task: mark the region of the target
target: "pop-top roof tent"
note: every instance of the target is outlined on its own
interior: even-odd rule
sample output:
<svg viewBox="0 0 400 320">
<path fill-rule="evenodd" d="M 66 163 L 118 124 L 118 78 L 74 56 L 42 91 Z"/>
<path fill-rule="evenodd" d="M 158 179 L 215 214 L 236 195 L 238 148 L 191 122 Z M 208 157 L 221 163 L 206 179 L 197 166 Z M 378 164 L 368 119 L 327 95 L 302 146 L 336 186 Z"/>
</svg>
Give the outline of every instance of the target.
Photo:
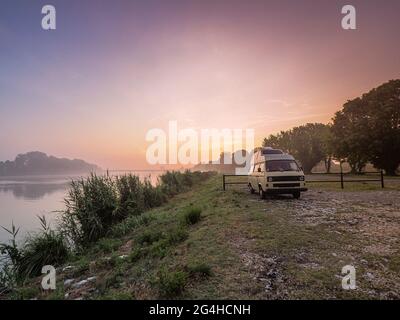
<svg viewBox="0 0 400 320">
<path fill-rule="evenodd" d="M 264 148 L 263 148 L 255 153 L 254 158 L 254 163 L 266 161 L 271 160 L 269 161 L 276 160 L 295 160 L 293 156 L 288 154 L 283 153 L 283 151 L 279 149 L 275 149 L 268 147 Z"/>
<path fill-rule="evenodd" d="M 266 147 L 261 149 L 261 154 L 264 155 L 279 154 L 283 154 L 283 151 L 279 149 L 274 149 L 270 147 Z"/>
</svg>

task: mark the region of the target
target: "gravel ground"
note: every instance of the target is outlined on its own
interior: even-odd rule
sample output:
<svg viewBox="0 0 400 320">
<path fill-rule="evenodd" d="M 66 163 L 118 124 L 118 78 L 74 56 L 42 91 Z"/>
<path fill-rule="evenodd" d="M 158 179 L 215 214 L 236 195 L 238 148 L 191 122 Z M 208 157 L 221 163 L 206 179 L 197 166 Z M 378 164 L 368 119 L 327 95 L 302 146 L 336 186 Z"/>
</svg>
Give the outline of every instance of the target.
<svg viewBox="0 0 400 320">
<path fill-rule="evenodd" d="M 249 201 L 260 201 L 266 214 L 276 214 L 283 211 L 288 214 L 292 223 L 302 226 L 316 228 L 322 227 L 328 232 L 337 234 L 339 238 L 343 239 L 341 248 L 332 243 L 327 242 L 319 248 L 318 243 L 312 244 L 312 253 L 300 249 L 290 257 L 252 252 L 245 243 L 237 243 L 242 261 L 254 276 L 257 281 L 262 283 L 265 288 L 264 298 L 273 299 L 302 298 L 302 291 L 307 293 L 307 286 L 300 290 L 295 280 L 290 278 L 286 272 L 288 260 L 295 261 L 296 269 L 312 273 L 329 269 L 330 264 L 350 264 L 355 266 L 357 271 L 357 291 L 344 297 L 352 298 L 383 299 L 400 299 L 400 191 L 333 191 L 312 189 L 302 195 L 301 199 L 295 200 L 290 196 L 281 196 L 270 198 L 262 202 L 253 197 Z M 321 284 L 321 293 L 315 293 L 316 297 L 326 299 L 343 298 L 340 286 L 341 273 L 339 268 L 336 277 L 339 288 L 332 289 L 326 284 Z M 327 253 L 331 255 L 332 259 L 326 257 Z M 310 291 L 317 289 L 309 287 Z"/>
</svg>

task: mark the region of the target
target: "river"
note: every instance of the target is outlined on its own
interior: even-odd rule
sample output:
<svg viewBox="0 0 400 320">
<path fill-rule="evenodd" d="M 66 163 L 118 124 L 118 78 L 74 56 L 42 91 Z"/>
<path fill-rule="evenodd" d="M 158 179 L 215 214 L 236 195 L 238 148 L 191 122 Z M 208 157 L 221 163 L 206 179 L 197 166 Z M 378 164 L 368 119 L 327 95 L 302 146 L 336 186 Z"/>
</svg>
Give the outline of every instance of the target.
<svg viewBox="0 0 400 320">
<path fill-rule="evenodd" d="M 0 226 L 11 228 L 12 223 L 20 229 L 17 240 L 22 241 L 28 234 L 39 230 L 40 224 L 37 215 L 45 215 L 53 228 L 57 220 L 57 211 L 64 209 L 63 199 L 65 198 L 68 187 L 71 180 L 79 178 L 78 176 L 74 176 L 52 175 L 53 176 L 35 176 L 13 177 L 0 177 Z M 142 178 L 150 177 L 152 183 L 156 183 L 158 175 L 162 172 L 154 172 L 143 171 L 139 172 L 131 172 Z M 10 240 L 10 235 L 2 228 L 0 228 L 0 243 Z M 119 175 L 124 172 L 118 172 Z"/>
</svg>

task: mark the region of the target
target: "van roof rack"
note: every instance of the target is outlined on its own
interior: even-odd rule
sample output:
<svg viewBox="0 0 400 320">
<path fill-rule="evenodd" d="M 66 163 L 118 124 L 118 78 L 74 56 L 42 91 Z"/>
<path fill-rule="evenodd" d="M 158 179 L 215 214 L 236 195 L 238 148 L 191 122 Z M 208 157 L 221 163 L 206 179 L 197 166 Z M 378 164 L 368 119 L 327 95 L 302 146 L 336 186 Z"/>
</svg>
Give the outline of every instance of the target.
<svg viewBox="0 0 400 320">
<path fill-rule="evenodd" d="M 279 149 L 274 149 L 270 147 L 265 147 L 264 149 L 263 147 L 261 154 L 264 155 L 279 154 L 283 154 L 283 151 Z"/>
</svg>

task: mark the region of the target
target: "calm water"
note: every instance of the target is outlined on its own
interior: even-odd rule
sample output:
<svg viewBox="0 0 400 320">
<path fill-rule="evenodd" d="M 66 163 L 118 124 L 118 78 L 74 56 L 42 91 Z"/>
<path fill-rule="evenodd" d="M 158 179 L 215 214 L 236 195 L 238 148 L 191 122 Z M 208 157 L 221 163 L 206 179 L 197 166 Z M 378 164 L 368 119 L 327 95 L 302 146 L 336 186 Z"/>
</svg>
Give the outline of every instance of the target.
<svg viewBox="0 0 400 320">
<path fill-rule="evenodd" d="M 9 228 L 13 222 L 16 227 L 21 227 L 18 236 L 19 241 L 23 240 L 27 233 L 39 230 L 40 224 L 37 215 L 45 215 L 54 227 L 57 219 L 57 214 L 55 211 L 64 209 L 63 200 L 66 194 L 70 180 L 79 177 L 63 176 L 33 176 L 31 177 L 0 177 L 0 225 Z M 141 178 L 150 177 L 151 181 L 155 183 L 160 172 L 136 172 Z M 10 237 L 4 229 L 0 228 L 0 242 L 8 241 Z M 122 175 L 122 172 L 117 173 Z"/>
</svg>

